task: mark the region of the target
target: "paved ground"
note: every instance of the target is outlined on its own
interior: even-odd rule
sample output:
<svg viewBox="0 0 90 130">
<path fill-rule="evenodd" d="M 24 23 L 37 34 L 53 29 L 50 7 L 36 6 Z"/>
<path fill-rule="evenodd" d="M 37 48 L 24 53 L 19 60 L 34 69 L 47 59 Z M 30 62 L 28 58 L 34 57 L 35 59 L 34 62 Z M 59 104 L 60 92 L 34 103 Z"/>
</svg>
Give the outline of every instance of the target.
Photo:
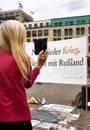
<svg viewBox="0 0 90 130">
<path fill-rule="evenodd" d="M 83 86 L 79 85 L 73 85 L 69 84 L 71 85 L 67 84 L 69 85 L 65 84 L 50 84 L 44 83 L 40 85 L 38 85 L 35 83 L 30 89 L 26 90 L 27 96 L 27 98 L 29 98 L 33 96 L 34 97 L 38 98 L 38 99 L 42 97 L 45 97 L 46 101 L 46 104 L 55 104 L 70 105 L 70 107 L 73 100 L 74 100 L 77 94 L 77 93 L 81 91 L 81 87 Z M 87 111 L 82 109 L 82 108 L 80 109 L 76 109 L 72 112 L 76 113 L 80 113 L 80 115 L 79 119 L 70 123 L 68 124 L 77 128 L 79 128 L 79 130 L 90 130 L 90 112 L 89 110 Z M 33 104 L 35 105 L 30 105 L 31 108 L 37 108 L 41 105 Z"/>
</svg>

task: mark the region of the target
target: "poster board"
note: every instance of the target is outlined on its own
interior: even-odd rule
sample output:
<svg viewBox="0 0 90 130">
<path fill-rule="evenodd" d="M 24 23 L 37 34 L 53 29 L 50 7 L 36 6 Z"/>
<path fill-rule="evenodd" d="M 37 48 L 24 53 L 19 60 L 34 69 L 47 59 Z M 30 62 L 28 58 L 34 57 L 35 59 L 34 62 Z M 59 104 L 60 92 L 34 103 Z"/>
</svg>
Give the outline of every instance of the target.
<svg viewBox="0 0 90 130">
<path fill-rule="evenodd" d="M 36 80 L 36 82 L 54 83 L 71 84 L 81 84 L 86 85 L 87 83 L 87 56 L 86 58 L 87 50 L 87 37 L 78 37 L 80 38 L 75 38 L 71 39 L 56 41 L 48 41 L 47 46 L 49 53 L 49 55 L 46 62 L 42 68 L 39 75 L 38 76 Z M 31 58 L 32 60 L 32 67 L 36 67 L 35 66 L 37 59 L 37 55 L 35 55 L 34 50 L 34 44 L 33 42 L 31 43 L 25 43 L 25 50 Z"/>
</svg>

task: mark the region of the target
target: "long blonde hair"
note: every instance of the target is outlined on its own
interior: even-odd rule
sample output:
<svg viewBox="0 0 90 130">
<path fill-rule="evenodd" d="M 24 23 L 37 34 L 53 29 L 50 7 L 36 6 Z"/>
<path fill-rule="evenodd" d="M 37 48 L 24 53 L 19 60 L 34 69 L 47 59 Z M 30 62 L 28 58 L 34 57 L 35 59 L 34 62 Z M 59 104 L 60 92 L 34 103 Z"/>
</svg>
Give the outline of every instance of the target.
<svg viewBox="0 0 90 130">
<path fill-rule="evenodd" d="M 29 58 L 24 49 L 23 45 L 25 41 L 26 35 L 26 33 L 24 25 L 18 21 L 14 20 L 6 20 L 8 21 L 4 21 L 0 26 L 0 46 L 1 48 L 6 50 L 11 51 L 14 57 L 20 71 L 22 75 L 26 80 L 27 78 L 27 76 L 29 68 L 27 67 L 29 67 L 29 63 L 30 63 L 28 58 Z"/>
</svg>

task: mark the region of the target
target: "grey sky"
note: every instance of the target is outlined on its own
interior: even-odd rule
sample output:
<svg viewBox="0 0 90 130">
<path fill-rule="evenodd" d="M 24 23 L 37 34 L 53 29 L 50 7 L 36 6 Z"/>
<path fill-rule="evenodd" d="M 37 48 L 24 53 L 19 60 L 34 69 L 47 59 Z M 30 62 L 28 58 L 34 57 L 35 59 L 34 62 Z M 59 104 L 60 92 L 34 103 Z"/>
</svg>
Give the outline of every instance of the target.
<svg viewBox="0 0 90 130">
<path fill-rule="evenodd" d="M 34 19 L 35 20 L 42 20 L 54 18 L 66 17 L 75 16 L 82 15 L 86 15 L 86 14 L 90 15 L 90 0 L 44 0 L 46 1 L 40 0 L 0 0 L 0 8 L 2 8 L 2 10 L 9 10 L 18 9 L 18 4 L 19 2 L 22 3 L 23 6 L 23 10 L 27 13 L 31 15 Z M 33 13 L 34 11 L 34 14 L 31 14 L 30 11 L 30 9 Z"/>
</svg>

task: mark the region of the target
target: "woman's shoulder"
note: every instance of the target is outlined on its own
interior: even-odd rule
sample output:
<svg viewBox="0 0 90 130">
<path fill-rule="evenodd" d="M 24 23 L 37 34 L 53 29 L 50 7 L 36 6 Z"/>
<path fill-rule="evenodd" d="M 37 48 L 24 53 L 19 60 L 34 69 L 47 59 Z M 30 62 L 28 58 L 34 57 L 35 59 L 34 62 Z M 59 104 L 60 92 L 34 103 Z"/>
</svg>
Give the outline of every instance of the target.
<svg viewBox="0 0 90 130">
<path fill-rule="evenodd" d="M 11 55 L 12 57 L 12 52 L 2 49 L 0 49 L 0 54 L 3 55 L 8 55 L 6 56 Z"/>
</svg>

